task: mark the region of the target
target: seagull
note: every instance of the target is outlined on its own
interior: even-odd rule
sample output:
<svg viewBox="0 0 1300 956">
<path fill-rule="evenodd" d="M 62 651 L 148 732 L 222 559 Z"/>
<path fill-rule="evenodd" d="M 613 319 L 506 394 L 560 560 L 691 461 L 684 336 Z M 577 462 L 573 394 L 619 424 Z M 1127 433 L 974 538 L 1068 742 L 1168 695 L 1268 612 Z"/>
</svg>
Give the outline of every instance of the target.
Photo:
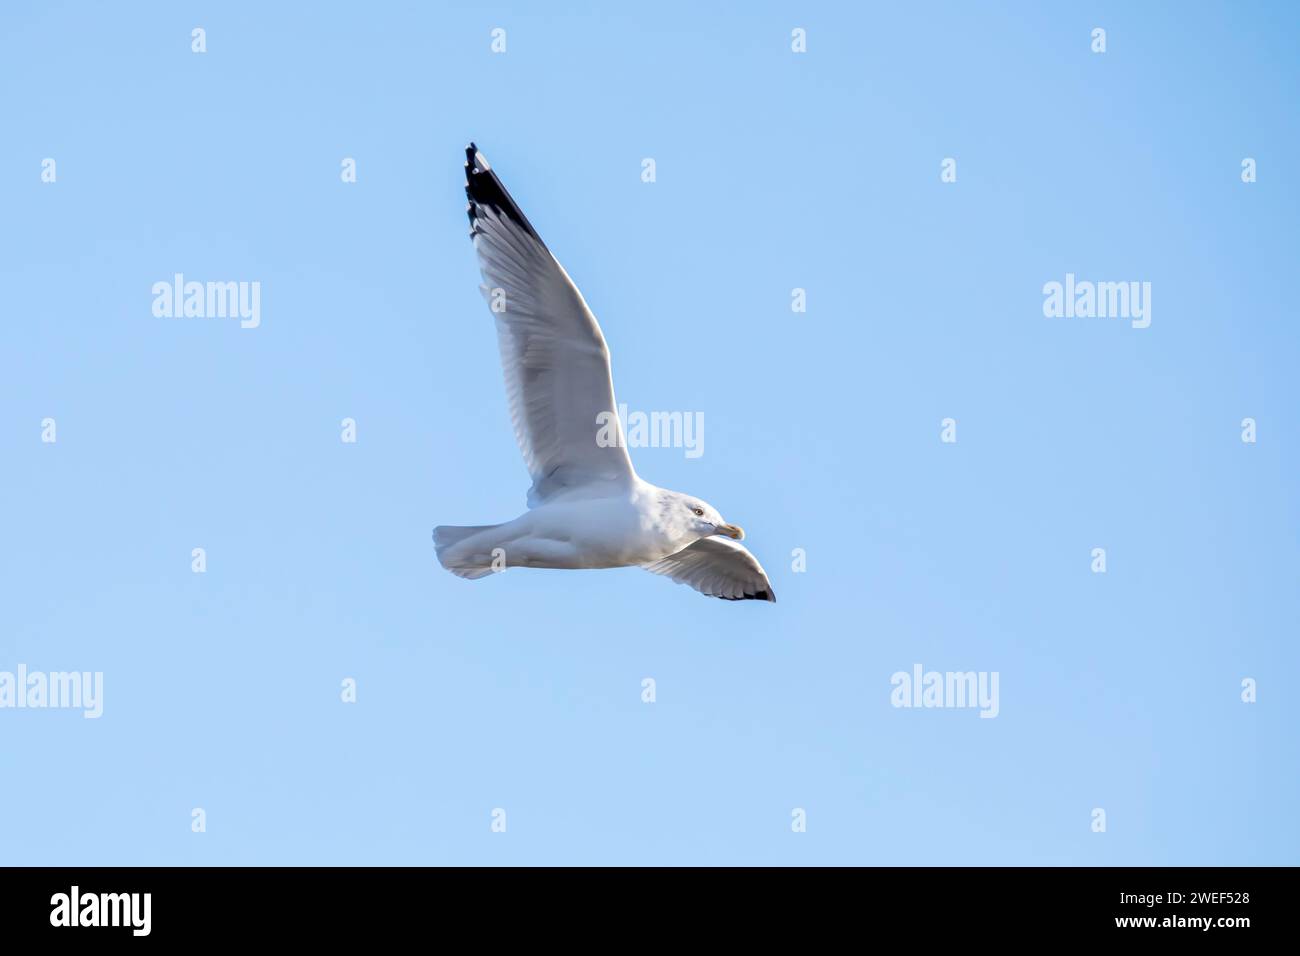
<svg viewBox="0 0 1300 956">
<path fill-rule="evenodd" d="M 608 347 L 598 323 L 581 293 L 521 211 L 481 152 L 470 142 L 465 165 L 470 232 L 483 279 L 480 288 L 495 318 L 509 408 L 515 436 L 532 481 L 525 513 L 511 521 L 489 526 L 437 526 L 432 534 L 439 563 L 458 577 L 474 580 L 511 567 L 586 569 L 638 566 L 719 599 L 776 601 L 761 563 L 740 543 L 745 533 L 700 497 L 659 487 L 642 480 L 633 469 L 615 402 Z"/>
</svg>

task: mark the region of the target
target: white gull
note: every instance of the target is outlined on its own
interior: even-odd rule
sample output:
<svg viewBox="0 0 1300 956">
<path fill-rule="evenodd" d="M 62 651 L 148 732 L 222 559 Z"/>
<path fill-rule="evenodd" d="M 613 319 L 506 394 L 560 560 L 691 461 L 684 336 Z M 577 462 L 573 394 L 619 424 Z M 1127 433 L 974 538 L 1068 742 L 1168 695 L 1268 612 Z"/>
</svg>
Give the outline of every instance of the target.
<svg viewBox="0 0 1300 956">
<path fill-rule="evenodd" d="M 532 480 L 527 512 L 512 521 L 488 526 L 434 528 L 435 551 L 442 566 L 463 578 L 478 579 L 508 567 L 583 569 L 639 566 L 722 600 L 776 600 L 760 562 L 739 542 L 745 534 L 700 497 L 660 488 L 641 479 L 632 468 L 614 398 L 609 353 L 601 329 L 581 294 L 523 214 L 473 142 L 467 149 L 466 189 L 472 238 L 485 284 L 480 287 L 495 317 L 509 406 L 516 438 Z M 618 429 L 611 441 L 609 424 Z"/>
</svg>

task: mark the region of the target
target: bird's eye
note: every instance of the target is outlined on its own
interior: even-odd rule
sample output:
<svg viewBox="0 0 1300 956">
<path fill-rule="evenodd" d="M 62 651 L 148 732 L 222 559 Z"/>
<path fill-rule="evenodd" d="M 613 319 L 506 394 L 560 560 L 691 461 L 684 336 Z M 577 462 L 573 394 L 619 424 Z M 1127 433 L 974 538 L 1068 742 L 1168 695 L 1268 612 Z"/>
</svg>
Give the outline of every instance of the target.
<svg viewBox="0 0 1300 956">
<path fill-rule="evenodd" d="M 693 511 L 696 516 L 704 516 L 704 511 L 700 508 L 694 508 Z"/>
</svg>

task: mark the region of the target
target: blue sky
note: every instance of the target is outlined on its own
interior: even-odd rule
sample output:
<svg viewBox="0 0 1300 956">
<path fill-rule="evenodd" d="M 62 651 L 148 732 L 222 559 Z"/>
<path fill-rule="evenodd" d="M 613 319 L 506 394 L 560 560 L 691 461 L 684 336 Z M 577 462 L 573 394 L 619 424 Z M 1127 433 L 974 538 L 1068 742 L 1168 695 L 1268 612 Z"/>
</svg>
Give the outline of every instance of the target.
<svg viewBox="0 0 1300 956">
<path fill-rule="evenodd" d="M 5 10 L 0 38 L 4 149 L 0 151 L 0 451 L 5 502 L 0 670 L 103 672 L 104 713 L 0 708 L 0 863 L 807 864 L 1295 864 L 1298 856 L 1297 421 L 1295 294 L 1300 10 L 1288 4 L 627 4 L 459 4 L 40 4 Z M 771 576 L 779 604 L 716 602 L 641 571 L 515 572 L 466 583 L 436 566 L 431 527 L 504 521 L 523 511 L 527 477 L 510 433 L 496 350 L 464 217 L 462 149 L 474 138 L 603 322 L 619 399 L 633 409 L 702 412 L 706 450 L 633 449 L 643 478 L 703 496 L 739 525 Z M 262 325 L 153 316 L 151 286 L 180 272 L 196 280 L 260 282 Z M 891 675 L 915 666 L 999 674 L 1000 713 L 891 707 Z M 1043 285 L 1066 277 L 1151 283 L 1151 323 L 1043 316 Z M 207 53 L 191 53 L 192 28 L 206 29 Z M 340 181 L 343 158 L 357 160 L 357 183 Z M 792 29 L 806 29 L 807 53 L 791 52 Z"/>
</svg>

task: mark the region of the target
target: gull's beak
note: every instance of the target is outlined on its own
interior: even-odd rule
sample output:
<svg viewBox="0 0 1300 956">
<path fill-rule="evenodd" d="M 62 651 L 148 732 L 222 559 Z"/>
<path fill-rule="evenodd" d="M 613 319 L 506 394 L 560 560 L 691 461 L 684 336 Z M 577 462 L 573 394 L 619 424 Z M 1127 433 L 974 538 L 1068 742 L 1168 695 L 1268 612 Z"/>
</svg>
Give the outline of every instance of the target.
<svg viewBox="0 0 1300 956">
<path fill-rule="evenodd" d="M 715 534 L 724 535 L 738 541 L 744 539 L 744 531 L 741 527 L 731 524 L 723 524 L 715 526 Z"/>
</svg>

